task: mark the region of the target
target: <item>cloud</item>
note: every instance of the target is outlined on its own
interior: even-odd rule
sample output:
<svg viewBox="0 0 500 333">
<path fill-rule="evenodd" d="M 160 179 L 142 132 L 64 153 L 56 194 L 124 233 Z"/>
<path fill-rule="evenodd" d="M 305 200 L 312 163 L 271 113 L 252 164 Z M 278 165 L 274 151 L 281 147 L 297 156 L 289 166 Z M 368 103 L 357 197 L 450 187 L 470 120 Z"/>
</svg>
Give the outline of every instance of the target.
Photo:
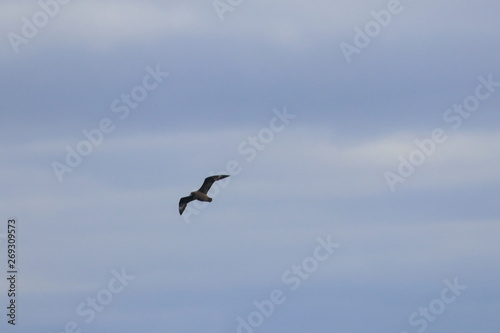
<svg viewBox="0 0 500 333">
<path fill-rule="evenodd" d="M 384 171 L 398 168 L 400 162 L 398 156 L 406 156 L 416 148 L 414 140 L 428 137 L 428 133 L 403 132 L 381 137 L 363 138 L 362 141 L 339 144 L 327 136 L 319 134 L 321 130 L 310 129 L 306 132 L 291 130 L 287 134 L 286 143 L 278 138 L 276 144 L 270 145 L 269 150 L 261 162 L 257 161 L 254 173 L 265 182 L 272 182 L 276 191 L 293 194 L 300 188 L 300 195 L 319 193 L 344 196 L 384 193 L 389 190 L 384 180 Z M 398 186 L 409 189 L 415 187 L 420 190 L 441 189 L 451 189 L 464 186 L 483 186 L 500 180 L 497 170 L 500 166 L 500 159 L 496 153 L 496 143 L 500 138 L 500 133 L 494 132 L 467 132 L 455 133 L 444 143 L 437 147 L 435 153 L 426 160 L 408 180 L 407 183 Z M 296 160 L 298 155 L 307 162 L 301 163 Z M 258 186 L 248 184 L 249 188 L 258 190 Z"/>
<path fill-rule="evenodd" d="M 137 43 L 156 42 L 162 37 L 181 34 L 188 34 L 195 31 L 202 32 L 203 19 L 196 7 L 189 6 L 184 3 L 167 3 L 147 1 L 139 3 L 134 1 L 108 1 L 104 2 L 91 0 L 82 2 L 76 1 L 71 1 L 66 4 L 59 4 L 56 0 L 47 5 L 51 12 L 46 23 L 39 27 L 36 36 L 30 36 L 28 40 L 43 38 L 57 44 L 62 43 L 73 45 L 84 45 L 93 49 L 105 51 L 113 50 L 116 45 L 122 43 Z M 42 1 L 28 6 L 22 3 L 13 3 L 4 2 L 0 4 L 0 8 L 3 13 L 10 12 L 2 26 L 2 31 L 8 31 L 23 36 L 23 27 L 26 19 L 32 23 L 38 12 L 47 12 L 46 6 L 39 5 L 47 1 Z M 26 47 L 21 43 L 21 48 Z"/>
<path fill-rule="evenodd" d="M 238 128 L 222 131 L 213 129 L 181 132 L 122 135 L 115 134 L 107 137 L 80 165 L 64 177 L 72 182 L 77 181 L 90 190 L 99 181 L 111 186 L 105 191 L 112 191 L 115 185 L 117 191 L 123 191 L 125 182 L 139 190 L 150 185 L 160 185 L 155 180 L 160 173 L 164 173 L 165 181 L 179 181 L 174 175 L 184 170 L 192 175 L 197 175 L 191 182 L 193 187 L 209 172 L 223 172 L 229 161 L 236 160 L 241 168 L 241 184 L 245 189 L 244 196 L 259 196 L 263 185 L 268 184 L 263 195 L 271 197 L 282 194 L 294 196 L 316 195 L 355 196 L 382 193 L 386 194 L 389 190 L 384 178 L 384 171 L 397 169 L 400 162 L 397 156 L 406 156 L 416 148 L 414 140 L 428 137 L 427 133 L 396 133 L 391 135 L 348 142 L 338 143 L 330 131 L 320 127 L 296 127 L 292 124 L 260 150 L 255 149 L 255 158 L 250 161 L 237 147 L 258 133 L 258 128 L 253 130 L 249 127 Z M 496 131 L 488 132 L 466 132 L 452 133 L 446 142 L 437 146 L 436 151 L 415 172 L 405 183 L 398 185 L 401 190 L 416 188 L 420 190 L 449 189 L 466 186 L 483 186 L 500 181 L 499 173 L 500 159 L 496 151 L 500 136 Z M 75 143 L 66 139 L 52 140 L 0 145 L 1 153 L 11 156 L 10 162 L 2 167 L 2 183 L 21 188 L 34 183 L 45 187 L 56 180 L 50 167 L 52 160 L 63 161 L 67 153 L 64 147 Z M 151 172 L 145 174 L 140 172 L 146 165 Z M 45 201 L 51 197 L 50 192 L 45 195 Z M 147 182 L 135 182 L 134 177 Z M 31 156 L 44 156 L 40 160 Z"/>
<path fill-rule="evenodd" d="M 194 8 L 181 3 L 157 4 L 151 2 L 117 1 L 105 2 L 91 1 L 87 2 L 74 3 L 69 9 L 62 23 L 73 29 L 75 34 L 90 40 L 103 40 L 109 42 L 129 39 L 134 40 L 142 40 L 147 39 L 152 35 L 156 37 L 163 35 L 176 34 L 180 32 L 189 32 L 200 27 L 202 19 Z"/>
</svg>

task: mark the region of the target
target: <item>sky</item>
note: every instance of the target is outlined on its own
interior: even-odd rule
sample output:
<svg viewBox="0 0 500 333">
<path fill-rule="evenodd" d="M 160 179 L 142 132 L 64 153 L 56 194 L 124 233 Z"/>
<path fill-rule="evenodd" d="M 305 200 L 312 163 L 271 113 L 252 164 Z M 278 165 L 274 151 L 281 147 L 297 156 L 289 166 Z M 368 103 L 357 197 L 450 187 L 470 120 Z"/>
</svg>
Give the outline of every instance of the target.
<svg viewBox="0 0 500 333">
<path fill-rule="evenodd" d="M 205 332 L 209 333 L 322 332 L 354 333 L 377 332 L 411 333 L 416 332 L 496 333 L 500 324 L 499 210 L 500 140 L 499 2 L 451 0 L 255 1 L 234 0 L 196 1 L 0 0 L 0 101 L 0 276 L 1 332 Z M 199 188 L 204 178 L 217 173 L 231 176 L 212 185 L 211 204 L 192 202 L 180 217 L 178 199 Z M 11 238 L 15 246 L 15 273 L 9 273 L 7 247 Z"/>
</svg>

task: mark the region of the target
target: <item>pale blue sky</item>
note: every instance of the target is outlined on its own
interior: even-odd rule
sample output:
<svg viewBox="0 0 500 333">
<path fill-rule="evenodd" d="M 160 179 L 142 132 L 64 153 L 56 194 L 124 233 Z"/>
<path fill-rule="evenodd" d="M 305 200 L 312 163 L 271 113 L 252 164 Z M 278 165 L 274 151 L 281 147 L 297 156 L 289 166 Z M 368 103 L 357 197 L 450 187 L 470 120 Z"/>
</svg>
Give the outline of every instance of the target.
<svg viewBox="0 0 500 333">
<path fill-rule="evenodd" d="M 5 232 L 8 217 L 18 218 L 19 277 L 17 331 L 22 332 L 62 332 L 80 329 L 84 332 L 395 332 L 497 332 L 500 289 L 498 259 L 500 156 L 498 152 L 500 94 L 498 1 L 402 1 L 385 28 L 376 22 L 373 11 L 383 16 L 396 1 L 242 1 L 220 16 L 211 1 L 71 1 L 67 3 L 0 0 L 0 68 L 2 73 L 0 127 L 0 188 L 0 234 Z M 214 201 L 204 208 L 192 203 L 184 218 L 178 215 L 177 200 L 200 186 L 205 176 L 219 173 L 231 173 L 230 181 L 213 187 Z M 348 62 L 340 47 L 344 42 L 356 47 L 357 31 L 379 25 L 368 46 L 359 49 Z M 7 280 L 1 280 L 2 330 L 12 330 L 5 317 Z M 318 248 L 329 236 L 338 249 Z M 267 306 L 274 292 L 282 292 L 272 310 Z M 389 172 L 398 179 L 392 186 L 385 180 Z M 432 138 L 435 130 L 442 131 L 441 143 Z M 415 141 L 427 143 L 427 156 Z M 471 111 L 453 109 L 464 102 Z M 80 157 L 67 157 L 69 151 L 76 151 Z M 450 290 L 454 282 L 465 289 Z M 0 269 L 6 271 L 4 254 Z M 6 240 L 0 237 L 2 254 Z"/>
</svg>

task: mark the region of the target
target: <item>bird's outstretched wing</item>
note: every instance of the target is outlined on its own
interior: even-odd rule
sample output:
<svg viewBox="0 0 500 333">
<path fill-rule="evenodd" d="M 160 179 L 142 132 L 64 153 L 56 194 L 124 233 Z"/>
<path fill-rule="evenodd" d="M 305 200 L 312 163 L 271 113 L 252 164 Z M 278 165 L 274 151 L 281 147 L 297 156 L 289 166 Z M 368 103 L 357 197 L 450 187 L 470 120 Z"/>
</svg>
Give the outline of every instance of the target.
<svg viewBox="0 0 500 333">
<path fill-rule="evenodd" d="M 214 182 L 225 178 L 230 176 L 228 175 L 215 175 L 205 178 L 205 179 L 202 186 L 200 187 L 199 191 L 203 193 L 207 194 L 210 188 Z"/>
<path fill-rule="evenodd" d="M 189 195 L 191 196 L 184 197 L 180 199 L 179 204 L 179 210 L 181 216 L 183 213 L 188 203 L 194 200 L 194 196 L 193 195 Z"/>
</svg>

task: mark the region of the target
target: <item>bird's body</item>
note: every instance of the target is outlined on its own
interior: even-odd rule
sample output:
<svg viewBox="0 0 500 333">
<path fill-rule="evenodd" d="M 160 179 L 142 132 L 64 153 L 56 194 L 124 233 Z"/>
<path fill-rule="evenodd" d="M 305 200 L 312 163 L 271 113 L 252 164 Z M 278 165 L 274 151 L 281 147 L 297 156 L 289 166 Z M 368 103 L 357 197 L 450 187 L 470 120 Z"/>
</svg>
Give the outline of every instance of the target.
<svg viewBox="0 0 500 333">
<path fill-rule="evenodd" d="M 212 198 L 210 198 L 207 194 L 210 188 L 215 181 L 223 179 L 230 176 L 228 175 L 214 175 L 216 176 L 207 177 L 198 191 L 191 192 L 189 196 L 181 198 L 179 202 L 179 211 L 181 215 L 184 211 L 188 203 L 194 200 L 197 200 L 205 202 L 212 202 Z"/>
<path fill-rule="evenodd" d="M 191 192 L 191 196 L 196 200 L 207 202 L 212 202 L 212 198 L 208 197 L 208 195 L 204 193 L 199 191 L 194 191 L 196 192 Z"/>
</svg>

